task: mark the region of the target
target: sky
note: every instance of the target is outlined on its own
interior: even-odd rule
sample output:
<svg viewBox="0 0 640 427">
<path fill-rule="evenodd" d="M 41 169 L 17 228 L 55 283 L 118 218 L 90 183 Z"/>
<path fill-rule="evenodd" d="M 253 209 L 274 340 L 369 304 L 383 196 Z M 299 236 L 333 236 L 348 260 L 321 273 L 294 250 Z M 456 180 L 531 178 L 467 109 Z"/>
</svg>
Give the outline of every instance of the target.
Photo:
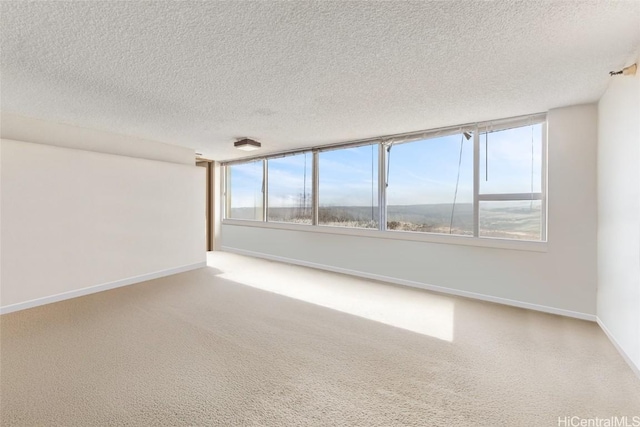
<svg viewBox="0 0 640 427">
<path fill-rule="evenodd" d="M 456 203 L 471 203 L 473 196 L 473 139 L 467 140 L 458 134 L 453 135 L 393 145 L 389 154 L 387 200 L 388 205 L 400 205 L 453 203 L 455 197 Z M 480 136 L 480 194 L 541 192 L 541 156 L 542 124 L 518 128 L 490 133 L 488 137 L 488 177 L 486 173 L 486 133 Z M 319 159 L 319 206 L 377 206 L 378 158 L 377 145 L 373 145 L 320 152 Z M 306 192 L 307 207 L 311 204 L 312 168 L 312 154 L 309 153 L 268 160 L 269 190 L 269 205 L 276 207 L 295 207 L 300 206 Z M 262 161 L 231 165 L 231 176 L 232 208 L 261 206 L 262 193 Z M 455 196 L 457 180 L 458 190 Z"/>
</svg>

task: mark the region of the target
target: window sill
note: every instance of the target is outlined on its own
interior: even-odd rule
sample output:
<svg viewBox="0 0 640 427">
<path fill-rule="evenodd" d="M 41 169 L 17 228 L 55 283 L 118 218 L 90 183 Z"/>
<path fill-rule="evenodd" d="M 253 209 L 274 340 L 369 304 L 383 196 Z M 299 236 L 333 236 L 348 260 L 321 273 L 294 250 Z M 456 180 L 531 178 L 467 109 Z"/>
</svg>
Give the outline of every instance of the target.
<svg viewBox="0 0 640 427">
<path fill-rule="evenodd" d="M 414 241 L 439 244 L 471 246 L 491 248 L 537 252 L 547 252 L 547 242 L 527 241 L 495 238 L 475 237 L 427 233 L 396 231 L 384 231 L 368 229 L 327 226 L 317 226 L 277 222 L 263 222 L 250 220 L 224 219 L 222 225 L 239 226 L 317 233 L 354 236 L 407 241 Z"/>
</svg>

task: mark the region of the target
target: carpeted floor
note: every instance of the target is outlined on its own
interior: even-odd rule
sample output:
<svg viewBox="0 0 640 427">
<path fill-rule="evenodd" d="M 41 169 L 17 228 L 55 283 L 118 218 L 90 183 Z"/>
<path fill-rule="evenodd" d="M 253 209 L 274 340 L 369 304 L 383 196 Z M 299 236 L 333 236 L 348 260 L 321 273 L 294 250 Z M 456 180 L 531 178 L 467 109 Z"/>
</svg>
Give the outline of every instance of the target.
<svg viewBox="0 0 640 427">
<path fill-rule="evenodd" d="M 593 323 L 373 282 L 229 254 L 216 254 L 211 261 L 212 267 L 1 316 L 0 327 L 0 424 L 4 426 L 182 425 L 267 426 L 558 426 L 558 417 L 575 416 L 584 418 L 640 415 L 640 382 L 594 322 Z M 287 288 L 314 303 L 286 297 Z M 265 282 L 270 291 L 255 288 Z"/>
</svg>

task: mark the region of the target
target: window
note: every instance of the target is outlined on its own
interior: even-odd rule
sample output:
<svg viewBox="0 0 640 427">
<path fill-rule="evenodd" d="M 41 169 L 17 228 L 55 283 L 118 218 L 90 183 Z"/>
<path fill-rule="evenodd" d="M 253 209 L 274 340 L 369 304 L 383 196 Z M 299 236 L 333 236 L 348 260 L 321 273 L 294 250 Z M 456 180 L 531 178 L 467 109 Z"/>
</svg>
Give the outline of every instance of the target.
<svg viewBox="0 0 640 427">
<path fill-rule="evenodd" d="M 307 224 L 312 224 L 312 163 L 313 157 L 311 152 L 278 158 L 268 159 L 268 221 Z"/>
<path fill-rule="evenodd" d="M 530 201 L 480 201 L 479 206 L 479 228 L 481 237 L 488 237 L 527 240 L 541 240 L 541 200 L 532 200 Z"/>
<path fill-rule="evenodd" d="M 263 217 L 263 164 L 262 160 L 245 163 L 229 165 L 227 168 L 227 218 L 235 219 L 256 220 L 262 221 Z"/>
<path fill-rule="evenodd" d="M 487 130 L 480 135 L 479 236 L 531 240 L 539 240 L 543 239 L 542 169 L 543 127 L 542 123 L 494 131 Z"/>
<path fill-rule="evenodd" d="M 462 133 L 388 146 L 387 160 L 388 164 L 387 197 L 387 230 L 394 230 L 465 235 L 473 235 L 473 141 L 467 132 L 468 139 Z"/>
<path fill-rule="evenodd" d="M 322 225 L 378 229 L 379 214 L 378 201 L 378 144 L 319 152 L 319 197 L 318 224 Z"/>
<path fill-rule="evenodd" d="M 317 226 L 370 229 L 398 234 L 402 232 L 446 234 L 476 238 L 492 238 L 535 241 L 546 241 L 546 115 L 540 114 L 530 116 L 400 135 L 392 137 L 278 155 L 226 164 L 226 218 Z"/>
</svg>

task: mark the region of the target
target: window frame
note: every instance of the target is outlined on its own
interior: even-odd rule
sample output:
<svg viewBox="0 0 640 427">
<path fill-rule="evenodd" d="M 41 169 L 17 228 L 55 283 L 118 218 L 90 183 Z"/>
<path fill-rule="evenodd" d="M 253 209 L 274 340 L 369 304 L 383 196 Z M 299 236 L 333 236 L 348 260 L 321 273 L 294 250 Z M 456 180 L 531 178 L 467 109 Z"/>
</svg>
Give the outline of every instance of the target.
<svg viewBox="0 0 640 427">
<path fill-rule="evenodd" d="M 440 138 L 453 135 L 460 135 L 464 132 L 468 132 L 472 134 L 473 139 L 472 144 L 472 158 L 474 172 L 476 168 L 475 155 L 476 157 L 476 137 L 478 125 L 464 125 L 462 126 L 445 128 L 421 133 L 418 137 L 412 138 L 404 138 L 396 141 L 392 140 L 387 143 L 386 147 L 390 147 L 407 143 L 423 141 L 431 139 Z M 387 194 L 388 180 L 387 172 L 389 157 L 389 151 L 385 148 L 384 159 L 385 174 L 383 183 L 385 190 L 385 208 L 385 223 L 383 231 L 390 231 L 394 233 L 413 233 L 433 235 L 439 235 L 452 236 L 452 234 L 398 230 L 387 230 Z M 474 208 L 476 203 L 475 198 L 476 187 L 475 186 L 475 171 L 473 177 L 473 202 Z M 472 236 L 464 235 L 454 235 L 464 237 L 480 237 L 475 232 L 475 225 Z M 475 215 L 473 220 L 475 224 Z"/>
<path fill-rule="evenodd" d="M 267 156 L 264 158 L 266 167 L 268 168 L 269 160 L 274 160 L 306 154 L 311 154 L 311 190 L 312 194 L 310 195 L 311 207 L 311 224 L 301 224 L 304 225 L 316 225 L 314 221 L 315 216 L 314 213 L 314 185 L 313 187 L 315 166 L 314 165 L 314 154 L 313 150 L 306 150 L 285 155 L 281 155 Z M 265 188 L 267 193 L 266 197 L 265 214 L 265 222 L 288 224 L 295 224 L 297 223 L 286 221 L 278 221 L 269 219 L 269 181 L 265 179 Z"/>
<path fill-rule="evenodd" d="M 289 151 L 222 162 L 221 199 L 224 215 L 221 223 L 232 225 L 247 225 L 260 227 L 376 237 L 404 240 L 410 240 L 478 246 L 500 247 L 521 250 L 546 251 L 547 235 L 547 214 L 548 210 L 547 191 L 548 180 L 547 118 L 546 112 L 530 115 L 395 135 L 367 139 L 350 142 Z M 471 132 L 473 137 L 473 236 L 466 236 L 409 231 L 387 230 L 387 178 L 388 146 L 460 133 Z M 378 196 L 379 222 L 377 230 L 322 225 L 318 224 L 319 200 L 319 154 L 323 152 L 363 146 L 378 145 Z M 542 123 L 541 134 L 541 191 L 537 193 L 480 194 L 480 134 L 488 131 L 493 132 Z M 312 154 L 312 221 L 311 225 L 268 221 L 268 159 L 278 158 L 300 154 L 306 152 Z M 479 207 L 481 201 L 528 201 L 541 199 L 541 240 L 522 240 L 479 235 Z M 253 162 L 261 159 L 263 163 L 263 211 L 262 220 L 242 219 L 229 218 L 228 196 L 230 195 L 229 182 L 230 165 Z"/>
<path fill-rule="evenodd" d="M 474 216 L 473 220 L 474 226 L 474 237 L 485 239 L 495 239 L 495 237 L 479 236 L 479 210 L 481 201 L 522 201 L 541 200 L 541 219 L 540 242 L 546 242 L 547 240 L 547 162 L 547 122 L 545 113 L 544 118 L 539 115 L 530 116 L 526 118 L 520 118 L 517 120 L 509 121 L 487 122 L 477 126 L 474 135 Z M 480 135 L 489 132 L 496 132 L 521 127 L 537 125 L 535 124 L 542 124 L 541 135 L 541 191 L 534 193 L 510 193 L 480 194 Z M 505 240 L 516 240 L 514 239 L 501 238 Z"/>
<path fill-rule="evenodd" d="M 318 196 L 312 200 L 316 209 L 314 217 L 315 221 L 313 224 L 320 227 L 338 227 L 348 229 L 353 229 L 376 230 L 372 228 L 336 226 L 320 224 L 319 220 L 320 200 L 320 154 L 324 152 L 337 151 L 337 150 L 372 146 L 378 146 L 378 168 L 377 172 L 378 178 L 377 186 L 378 206 L 378 226 L 377 230 L 385 231 L 386 225 L 386 188 L 383 192 L 380 187 L 387 181 L 380 175 L 381 169 L 381 165 L 384 165 L 386 161 L 386 156 L 383 163 L 380 157 L 381 153 L 380 148 L 382 145 L 382 139 L 373 139 L 355 143 L 350 143 L 346 145 L 335 145 L 319 148 L 314 150 L 314 154 L 317 158 L 317 164 L 315 161 L 313 166 L 316 179 L 313 183 L 313 188 L 314 194 Z M 381 202 L 381 193 L 384 193 L 385 200 L 384 207 Z M 383 226 L 383 210 L 385 223 Z"/>
<path fill-rule="evenodd" d="M 267 163 L 266 158 L 252 158 L 242 162 L 226 163 L 221 164 L 222 174 L 221 172 L 222 180 L 221 179 L 222 189 L 221 193 L 222 197 L 221 204 L 222 208 L 221 210 L 224 214 L 223 221 L 238 221 L 261 222 L 265 220 L 266 210 L 265 200 L 266 194 L 266 183 L 267 176 L 266 165 Z M 262 220 L 231 218 L 231 212 L 232 206 L 228 198 L 231 194 L 229 186 L 232 181 L 230 177 L 231 173 L 231 168 L 227 166 L 257 162 L 262 161 L 262 182 L 261 186 L 262 198 Z"/>
</svg>

